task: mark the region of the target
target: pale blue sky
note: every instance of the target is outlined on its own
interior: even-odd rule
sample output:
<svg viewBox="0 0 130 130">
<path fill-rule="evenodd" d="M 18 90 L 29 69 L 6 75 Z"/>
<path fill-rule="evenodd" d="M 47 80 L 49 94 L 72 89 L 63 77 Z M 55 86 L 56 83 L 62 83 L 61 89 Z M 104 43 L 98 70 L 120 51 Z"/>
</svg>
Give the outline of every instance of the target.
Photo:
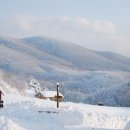
<svg viewBox="0 0 130 130">
<path fill-rule="evenodd" d="M 0 35 L 4 35 L 16 37 L 26 37 L 34 35 L 38 35 L 52 37 L 63 40 L 73 42 L 90 49 L 105 51 L 113 51 L 130 57 L 130 1 L 128 0 L 0 0 Z"/>
</svg>

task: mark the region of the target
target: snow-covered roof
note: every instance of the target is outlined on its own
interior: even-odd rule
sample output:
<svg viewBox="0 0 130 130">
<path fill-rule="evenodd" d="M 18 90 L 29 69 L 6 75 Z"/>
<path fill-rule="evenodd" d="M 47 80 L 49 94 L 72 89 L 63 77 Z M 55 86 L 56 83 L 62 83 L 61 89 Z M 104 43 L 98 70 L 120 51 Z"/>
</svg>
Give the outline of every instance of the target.
<svg viewBox="0 0 130 130">
<path fill-rule="evenodd" d="M 53 97 L 57 95 L 57 91 L 40 91 L 41 94 L 45 97 Z M 63 96 L 62 97 L 64 96 L 60 93 L 59 92 L 59 96 Z"/>
</svg>

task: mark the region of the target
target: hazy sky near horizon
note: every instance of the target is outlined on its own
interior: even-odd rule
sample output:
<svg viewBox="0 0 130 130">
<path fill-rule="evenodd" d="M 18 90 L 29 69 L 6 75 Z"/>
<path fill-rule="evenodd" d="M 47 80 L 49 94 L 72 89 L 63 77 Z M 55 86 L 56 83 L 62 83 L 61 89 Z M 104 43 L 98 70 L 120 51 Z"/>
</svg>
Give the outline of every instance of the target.
<svg viewBox="0 0 130 130">
<path fill-rule="evenodd" d="M 37 35 L 50 37 L 71 42 L 72 42 L 90 49 L 102 51 L 113 51 L 130 57 L 130 15 L 129 17 L 130 11 L 130 0 L 0 0 L 0 35 L 10 36 L 15 37 L 24 37 L 33 36 Z"/>
</svg>

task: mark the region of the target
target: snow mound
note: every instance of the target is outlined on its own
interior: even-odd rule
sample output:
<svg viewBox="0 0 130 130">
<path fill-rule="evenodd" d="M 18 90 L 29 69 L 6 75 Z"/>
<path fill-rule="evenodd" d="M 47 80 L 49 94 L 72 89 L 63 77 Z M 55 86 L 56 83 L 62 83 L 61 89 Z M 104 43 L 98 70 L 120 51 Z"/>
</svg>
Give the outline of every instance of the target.
<svg viewBox="0 0 130 130">
<path fill-rule="evenodd" d="M 8 118 L 5 118 L 3 115 L 1 118 L 0 116 L 0 130 L 27 130 L 25 129 L 20 126 L 18 126 L 20 125 Z"/>
<path fill-rule="evenodd" d="M 59 121 L 60 120 L 62 124 L 67 125 L 82 125 L 83 119 L 83 114 L 81 112 L 74 110 L 62 110 L 58 115 L 57 117 Z"/>
<path fill-rule="evenodd" d="M 130 122 L 129 120 L 123 130 L 130 130 Z"/>
<path fill-rule="evenodd" d="M 117 115 L 109 114 L 111 115 L 100 113 L 101 114 L 97 113 L 99 114 L 95 113 L 86 113 L 86 116 L 84 113 L 84 118 L 83 123 L 84 127 L 85 125 L 87 126 L 99 128 L 115 129 L 123 129 L 124 126 L 126 121 L 126 116 L 121 115 Z"/>
<path fill-rule="evenodd" d="M 36 94 L 34 89 L 32 88 L 30 88 L 25 91 L 25 95 L 30 97 L 34 97 L 35 93 Z"/>
<path fill-rule="evenodd" d="M 56 108 L 56 102 L 48 100 L 43 100 L 35 98 L 30 97 L 26 97 L 12 94 L 6 94 L 3 99 L 4 99 L 4 108 L 0 110 L 0 130 L 76 130 L 74 129 L 81 130 L 94 130 L 92 129 L 99 130 L 115 130 L 115 129 L 119 130 L 123 129 L 126 124 L 130 119 L 130 112 L 129 108 L 117 108 L 112 107 L 98 106 L 83 104 L 78 104 L 70 102 L 64 102 L 60 103 L 60 108 Z M 129 130 L 130 126 L 129 123 L 128 123 L 124 130 Z"/>
</svg>

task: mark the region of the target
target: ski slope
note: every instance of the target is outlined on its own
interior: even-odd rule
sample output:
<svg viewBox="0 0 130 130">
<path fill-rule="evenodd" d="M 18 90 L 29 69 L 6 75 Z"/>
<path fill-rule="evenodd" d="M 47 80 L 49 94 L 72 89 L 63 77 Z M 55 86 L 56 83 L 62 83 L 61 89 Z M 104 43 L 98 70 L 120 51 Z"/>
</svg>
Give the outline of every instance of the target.
<svg viewBox="0 0 130 130">
<path fill-rule="evenodd" d="M 56 109 L 56 102 L 28 97 L 11 94 L 6 94 L 4 97 L 5 105 L 3 109 L 0 109 L 0 130 L 116 130 L 130 130 L 130 124 L 128 123 L 130 119 L 130 108 L 124 108 L 118 107 L 120 108 L 112 107 L 98 106 L 82 104 L 78 104 L 70 102 L 64 102 L 60 103 L 60 108 Z"/>
</svg>

